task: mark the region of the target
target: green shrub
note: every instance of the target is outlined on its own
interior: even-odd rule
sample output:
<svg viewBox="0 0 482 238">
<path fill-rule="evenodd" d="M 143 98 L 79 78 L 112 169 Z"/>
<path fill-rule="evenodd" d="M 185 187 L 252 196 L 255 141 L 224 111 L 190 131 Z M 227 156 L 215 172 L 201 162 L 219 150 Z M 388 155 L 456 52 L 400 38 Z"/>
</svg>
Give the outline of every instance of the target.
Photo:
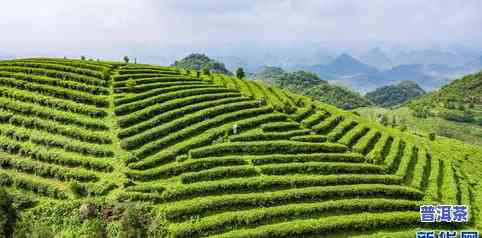
<svg viewBox="0 0 482 238">
<path fill-rule="evenodd" d="M 190 80 L 186 79 L 181 81 L 173 80 L 169 80 L 155 81 L 151 83 L 141 84 L 137 85 L 135 84 L 140 83 L 140 80 L 132 81 L 132 83 L 128 85 L 127 84 L 124 86 L 114 87 L 114 92 L 117 93 L 142 93 L 146 92 L 150 90 L 169 87 L 173 86 L 188 85 L 188 84 L 195 85 L 203 85 L 208 84 L 203 81 L 197 80 Z M 126 95 L 121 94 L 119 98 L 115 98 L 114 103 L 118 102 L 117 100 L 121 98 Z"/>
<path fill-rule="evenodd" d="M 354 121 L 349 120 L 345 120 L 340 123 L 332 130 L 326 135 L 329 141 L 334 142 L 338 141 L 342 136 L 353 128 L 358 125 L 358 123 Z"/>
<path fill-rule="evenodd" d="M 104 161 L 91 159 L 84 156 L 65 155 L 61 153 L 50 151 L 46 148 L 38 147 L 33 144 L 28 142 L 24 143 L 13 141 L 6 137 L 0 135 L 0 149 L 6 152 L 13 154 L 19 154 L 25 157 L 29 157 L 34 160 L 72 167 L 83 167 L 87 169 L 90 169 L 107 172 L 111 172 L 114 168 L 109 163 Z"/>
<path fill-rule="evenodd" d="M 196 143 L 188 146 L 181 150 L 177 150 L 177 153 L 187 153 L 188 149 L 205 145 L 210 144 L 212 140 L 221 136 L 228 130 L 232 128 L 226 128 L 227 123 L 239 121 L 238 126 L 244 130 L 255 127 L 269 118 L 269 119 L 282 117 L 276 114 L 269 115 L 272 109 L 268 107 L 253 108 L 226 113 L 209 120 L 200 121 L 194 125 L 184 128 L 186 126 L 191 124 L 190 119 L 198 120 L 198 118 L 187 118 L 184 120 L 175 121 L 166 125 L 165 127 L 161 127 L 152 134 L 157 137 L 158 133 L 166 133 L 162 139 L 144 145 L 141 150 L 136 151 L 135 155 L 139 158 L 144 158 L 165 148 L 181 140 L 186 140 L 209 129 L 223 126 L 222 128 L 214 131 L 201 137 L 198 137 Z M 146 138 L 142 136 L 143 140 Z M 192 116 L 196 114 L 191 114 Z"/>
<path fill-rule="evenodd" d="M 76 103 L 50 97 L 40 95 L 36 94 L 26 93 L 25 91 L 9 88 L 0 87 L 0 96 L 6 98 L 20 101 L 26 103 L 31 103 L 47 107 L 56 108 L 57 110 L 61 110 L 83 115 L 95 118 L 103 117 L 107 115 L 106 111 L 93 106 L 83 105 Z"/>
<path fill-rule="evenodd" d="M 176 85 L 168 87 L 157 88 L 149 91 L 135 94 L 135 95 L 122 98 L 115 101 L 115 105 L 118 106 L 139 101 L 155 96 L 174 92 L 196 88 L 196 89 L 209 88 L 217 88 L 219 87 L 207 84 L 201 84 L 195 83 L 193 84 L 186 84 Z"/>
<path fill-rule="evenodd" d="M 243 68 L 237 68 L 236 73 L 236 77 L 240 79 L 242 79 L 246 76 L 245 75 Z"/>
<path fill-rule="evenodd" d="M 3 237 L 8 238 L 13 237 L 14 229 L 18 215 L 16 210 L 13 206 L 13 198 L 7 193 L 3 187 L 0 187 L 0 236 Z"/>
<path fill-rule="evenodd" d="M 418 203 L 412 201 L 402 200 L 376 199 L 351 199 L 347 200 L 329 201 L 324 202 L 293 204 L 278 207 L 264 208 L 239 212 L 228 212 L 222 215 L 217 215 L 205 218 L 196 223 L 189 221 L 173 225 L 172 229 L 173 237 L 189 237 L 222 233 L 232 230 L 236 230 L 253 226 L 268 225 L 277 220 L 285 220 L 292 221 L 297 218 L 305 219 L 310 218 L 319 218 L 319 214 L 324 213 L 337 213 L 350 212 L 355 207 L 366 212 L 383 212 L 403 210 L 408 210 L 415 211 L 419 209 Z"/>
<path fill-rule="evenodd" d="M 301 154 L 275 154 L 267 155 L 251 156 L 247 156 L 251 161 L 254 165 L 273 164 L 282 163 L 307 162 L 341 162 L 360 163 L 366 161 L 363 155 L 356 153 L 319 153 Z"/>
<path fill-rule="evenodd" d="M 148 213 L 144 208 L 136 204 L 129 203 L 125 209 L 124 213 L 122 215 L 120 221 L 122 228 L 122 233 L 121 237 L 127 238 L 131 238 L 146 237 L 147 235 L 147 231 L 146 229 L 149 223 Z"/>
<path fill-rule="evenodd" d="M 0 108 L 5 110 L 14 112 L 23 115 L 31 116 L 35 116 L 43 119 L 50 120 L 62 123 L 68 124 L 72 124 L 92 130 L 108 130 L 107 126 L 97 120 L 93 120 L 89 118 L 81 118 L 73 114 L 63 111 L 49 108 L 29 103 L 20 102 L 5 98 L 0 97 Z"/>
<path fill-rule="evenodd" d="M 232 128 L 230 122 L 237 120 L 236 122 L 241 128 L 246 129 L 254 128 L 266 122 L 286 119 L 286 115 L 282 114 L 272 113 L 272 108 L 267 107 L 245 110 L 235 113 L 226 114 L 222 117 L 212 121 L 205 121 L 194 127 L 186 128 L 186 129 L 170 135 L 157 142 L 156 142 L 151 145 L 162 147 L 176 142 L 176 138 L 191 138 L 179 145 L 174 146 L 169 150 L 141 161 L 136 164 L 129 164 L 129 168 L 143 169 L 148 168 L 174 160 L 176 155 L 180 153 L 188 153 L 190 150 L 204 146 L 211 145 L 213 140 L 225 135 L 226 132 L 230 132 Z M 214 128 L 204 133 L 202 136 L 192 137 L 206 130 L 208 128 Z M 137 154 L 135 162 L 139 160 L 139 156 L 145 156 L 142 154 Z M 153 176 L 157 173 L 149 173 L 149 176 Z M 160 149 L 155 147 L 152 149 Z"/>
<path fill-rule="evenodd" d="M 115 112 L 118 116 L 122 115 L 126 115 L 150 106 L 167 101 L 172 99 L 191 96 L 204 94 L 223 93 L 227 93 L 232 92 L 236 93 L 236 91 L 223 88 L 191 88 L 193 89 L 188 89 L 156 96 L 127 104 L 125 104 L 115 108 Z"/>
<path fill-rule="evenodd" d="M 79 198 L 79 197 L 83 197 L 87 195 L 87 192 L 85 186 L 84 186 L 78 182 L 74 180 L 69 183 L 69 188 L 74 195 Z"/>
<path fill-rule="evenodd" d="M 426 180 L 428 180 L 428 176 L 427 176 L 430 171 L 425 171 L 431 167 L 428 165 L 430 162 L 429 158 L 426 153 L 425 150 L 421 149 L 416 151 L 418 153 L 414 155 L 416 158 L 416 164 L 413 170 L 413 177 L 411 183 L 411 187 L 413 187 L 421 190 L 422 192 L 425 188 L 426 184 Z"/>
<path fill-rule="evenodd" d="M 290 139 L 295 140 L 294 137 L 299 138 L 297 137 L 305 135 L 311 132 L 309 131 L 311 130 L 304 129 L 306 130 L 295 130 L 284 132 L 259 132 L 259 131 L 240 134 L 241 135 L 234 135 L 229 138 L 231 142 L 242 141 L 250 141 L 271 140 L 286 140 Z M 317 142 L 315 141 L 311 141 L 308 137 L 308 139 L 305 138 L 307 143 L 308 142 Z M 297 141 L 304 141 L 301 139 Z M 321 141 L 318 142 L 320 142 L 324 141 L 322 138 Z M 226 142 L 228 141 L 223 141 Z"/>
<path fill-rule="evenodd" d="M 346 174 L 352 173 L 359 174 L 379 174 L 383 173 L 383 168 L 375 165 L 360 163 L 327 162 L 320 163 L 318 162 L 306 162 L 302 163 L 297 163 L 281 164 L 267 165 L 259 166 L 258 168 L 263 174 L 270 175 L 302 174 L 339 174 L 337 173 Z"/>
<path fill-rule="evenodd" d="M 345 119 L 344 118 L 343 116 L 330 116 L 321 122 L 313 126 L 312 128 L 315 132 L 325 134 L 332 130 L 334 128 L 341 122 Z"/>
<path fill-rule="evenodd" d="M 242 207 L 246 209 L 251 208 L 256 208 L 264 206 L 273 206 L 286 204 L 296 202 L 300 202 L 316 200 L 328 200 L 334 198 L 357 198 L 383 196 L 387 198 L 391 197 L 399 199 L 417 200 L 423 198 L 423 193 L 417 190 L 411 188 L 394 185 L 368 184 L 359 184 L 355 185 L 346 185 L 330 186 L 314 187 L 284 190 L 271 192 L 236 194 L 229 194 L 220 196 L 208 197 L 200 197 L 189 200 L 179 201 L 166 208 L 166 214 L 168 219 L 178 219 L 181 217 L 188 218 L 192 216 L 205 214 L 210 211 L 224 210 L 229 209 Z"/>
<path fill-rule="evenodd" d="M 45 85 L 41 84 L 27 82 L 9 78 L 0 78 L 0 85 L 14 89 L 22 90 L 44 95 L 72 101 L 74 102 L 97 106 L 100 107 L 105 107 L 109 105 L 107 98 L 101 96 L 93 95 L 89 93 L 76 91 L 78 90 L 60 88 L 56 86 Z"/>
<path fill-rule="evenodd" d="M 344 134 L 338 141 L 338 142 L 346 145 L 350 147 L 351 147 L 356 144 L 358 140 L 364 136 L 370 129 L 371 128 L 363 126 L 359 125 L 361 126 L 357 126 L 353 129 Z"/>
<path fill-rule="evenodd" d="M 261 128 L 264 132 L 280 132 L 285 131 L 301 129 L 299 123 L 293 122 L 272 122 L 274 123 L 270 123 L 262 125 Z"/>
<path fill-rule="evenodd" d="M 120 74 L 113 76 L 114 82 L 114 86 L 125 85 L 126 85 L 126 81 L 131 79 L 136 81 L 137 86 L 138 85 L 146 80 L 150 81 L 154 80 L 155 81 L 159 81 L 160 77 L 163 76 L 169 76 L 173 77 L 177 79 L 183 79 L 187 77 L 183 76 L 180 76 L 179 73 L 172 71 L 164 71 L 160 72 L 157 70 L 134 70 L 137 72 L 134 72 L 126 74 Z M 135 71 L 133 70 L 128 70 L 131 71 Z M 118 72 L 121 73 L 123 72 Z"/>
<path fill-rule="evenodd" d="M 393 227 L 395 223 L 398 226 L 407 226 L 415 224 L 420 221 L 419 212 L 392 212 L 390 213 L 365 213 L 324 218 L 314 219 L 305 219 L 288 222 L 284 222 L 268 226 L 261 227 L 254 229 L 242 229 L 231 232 L 228 232 L 218 236 L 220 238 L 248 238 L 246 237 L 255 238 L 284 237 L 288 238 L 295 237 L 305 237 L 313 235 L 326 235 L 331 234 L 335 231 L 341 232 L 349 230 L 360 230 L 358 231 L 368 230 L 376 228 L 380 229 Z"/>
<path fill-rule="evenodd" d="M 87 131 L 79 129 L 74 129 L 74 127 L 65 125 L 51 121 L 46 120 L 42 120 L 37 118 L 11 114 L 8 118 L 8 123 L 18 126 L 20 126 L 31 129 L 38 129 L 46 131 L 50 133 L 65 136 L 69 138 L 92 143 L 101 144 L 108 144 L 112 143 L 112 139 L 105 135 L 105 133 L 100 133 L 91 131 Z M 3 116 L 5 115 L 4 112 L 2 112 Z"/>
<path fill-rule="evenodd" d="M 61 80 L 54 78 L 47 77 L 43 76 L 31 75 L 19 73 L 11 72 L 0 72 L 0 77 L 4 77 L 14 79 L 25 82 L 36 83 L 45 85 L 54 86 L 61 88 L 75 90 L 96 95 L 106 95 L 109 93 L 108 89 L 100 86 L 94 86 L 81 83 L 75 81 Z"/>
<path fill-rule="evenodd" d="M 157 126 L 160 126 L 184 115 L 197 112 L 197 111 L 227 104 L 246 101 L 248 98 L 240 97 L 231 97 L 216 99 L 222 95 L 207 97 L 190 101 L 194 104 L 188 104 L 184 101 L 173 100 L 172 104 L 168 103 L 164 105 L 159 105 L 155 108 L 151 108 L 149 112 L 140 114 L 138 117 L 134 118 L 130 116 L 124 120 L 119 120 L 118 123 L 122 126 L 133 124 L 139 120 L 144 120 L 118 133 L 119 138 L 124 138 L 134 136 Z M 153 115 L 152 111 L 158 111 L 163 109 L 164 113 Z M 201 101 L 203 99 L 215 99 L 212 101 L 209 100 L 205 102 Z M 154 117 L 149 118 L 150 114 Z M 173 101 L 181 102 L 180 104 Z M 195 103 L 199 101 L 202 103 Z M 172 106 L 172 110 L 170 110 Z"/>
<path fill-rule="evenodd" d="M 72 81 L 94 86 L 100 86 L 105 87 L 109 86 L 109 82 L 95 77 L 68 72 L 65 72 L 60 70 L 37 68 L 24 67 L 12 66 L 0 66 L 0 70 L 2 71 L 28 74 L 40 76 L 44 76 L 54 78 L 59 78 L 65 80 Z"/>
<path fill-rule="evenodd" d="M 258 103 L 255 101 L 242 101 L 240 102 L 236 102 L 229 104 L 222 104 L 214 107 L 210 107 L 196 112 L 188 115 L 177 120 L 171 121 L 153 129 L 129 138 L 123 140 L 121 146 L 125 149 L 130 150 L 135 149 L 149 142 L 170 134 L 181 129 L 181 128 L 201 122 L 206 121 L 207 118 L 212 118 L 214 119 L 218 116 L 232 112 L 238 111 L 242 111 L 245 109 L 251 109 L 257 107 Z M 177 113 L 174 115 L 179 116 Z"/>
<path fill-rule="evenodd" d="M 242 153 L 247 154 L 247 153 L 252 154 L 281 153 L 305 153 L 312 152 L 310 153 L 323 152 L 344 152 L 348 149 L 343 145 L 327 143 L 310 143 L 306 142 L 284 141 L 262 141 L 258 142 L 233 142 L 204 147 L 202 148 L 191 150 L 191 158 L 200 158 L 209 156 L 220 155 L 238 154 Z"/>
<path fill-rule="evenodd" d="M 353 151 L 364 154 L 368 154 L 373 148 L 382 136 L 380 132 L 379 131 L 371 130 L 364 136 L 359 140 L 357 142 L 353 147 Z"/>
<path fill-rule="evenodd" d="M 224 167 L 220 167 L 193 173 L 186 173 L 181 176 L 181 181 L 184 183 L 192 183 L 202 181 L 206 181 L 222 179 L 228 178 L 239 177 L 246 177 L 255 176 L 259 174 L 253 166 L 226 166 Z"/>
<path fill-rule="evenodd" d="M 389 173 L 394 173 L 396 170 L 397 165 L 398 167 L 399 159 L 401 158 L 403 151 L 404 146 L 405 148 L 405 142 L 403 141 L 398 137 L 394 137 L 394 139 L 390 146 L 389 152 L 385 158 L 384 163 L 386 170 Z"/>
<path fill-rule="evenodd" d="M 208 75 L 209 77 L 210 74 L 210 70 L 207 68 L 202 68 L 201 71 L 203 75 Z"/>
<path fill-rule="evenodd" d="M 300 107 L 297 105 L 299 107 L 297 110 L 297 111 L 292 114 L 291 115 L 292 119 L 299 122 L 303 120 L 309 116 L 313 113 L 315 109 L 314 105 L 310 104 L 309 106 L 304 107 Z"/>
<path fill-rule="evenodd" d="M 354 174 L 337 174 L 335 175 L 306 175 L 300 176 L 296 175 L 276 176 L 260 176 L 241 178 L 233 178 L 224 180 L 202 181 L 186 185 L 177 186 L 167 190 L 162 195 L 162 201 L 170 202 L 198 197 L 216 195 L 220 195 L 232 193 L 262 192 L 268 190 L 274 190 L 315 187 L 334 185 L 343 185 L 366 184 L 370 183 L 375 184 L 381 184 L 394 185 L 402 183 L 399 177 L 388 175 L 369 174 L 361 176 Z"/>
<path fill-rule="evenodd" d="M 378 141 L 374 146 L 372 150 L 367 154 L 368 161 L 372 161 L 377 164 L 382 164 L 384 161 L 387 155 L 388 154 L 394 139 L 393 138 L 392 136 L 387 133 L 383 133 Z"/>
<path fill-rule="evenodd" d="M 316 142 L 320 143 L 322 142 L 326 142 L 327 140 L 326 136 L 312 134 L 308 135 L 304 135 L 294 136 L 289 139 L 291 140 L 303 142 L 311 142 L 316 143 Z"/>
</svg>

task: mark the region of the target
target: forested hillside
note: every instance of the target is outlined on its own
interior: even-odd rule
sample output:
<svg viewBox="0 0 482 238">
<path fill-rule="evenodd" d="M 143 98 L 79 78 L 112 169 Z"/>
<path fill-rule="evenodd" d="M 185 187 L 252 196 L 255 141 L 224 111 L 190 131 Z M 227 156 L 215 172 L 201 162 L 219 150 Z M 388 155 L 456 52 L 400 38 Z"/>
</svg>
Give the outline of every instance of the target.
<svg viewBox="0 0 482 238">
<path fill-rule="evenodd" d="M 428 93 L 415 99 L 410 101 L 401 107 L 396 107 L 391 109 L 387 108 L 366 107 L 356 111 L 375 122 L 380 115 L 384 115 L 390 123 L 395 122 L 396 127 L 408 128 L 410 131 L 423 134 L 433 133 L 439 136 L 443 136 L 456 139 L 474 144 L 482 145 L 482 106 L 481 102 L 482 92 L 482 84 L 481 73 L 469 75 L 456 80 L 437 91 Z"/>
<path fill-rule="evenodd" d="M 173 65 L 179 68 L 187 69 L 200 70 L 208 70 L 214 72 L 230 75 L 233 75 L 230 71 L 226 69 L 225 65 L 222 63 L 212 59 L 203 54 L 193 53 L 180 60 L 175 62 Z"/>
<path fill-rule="evenodd" d="M 388 107 L 404 103 L 421 96 L 426 92 L 413 81 L 402 81 L 397 84 L 386 86 L 379 88 L 372 92 L 370 92 L 365 95 L 367 99 L 371 100 L 373 102 L 377 105 L 384 107 Z"/>
<path fill-rule="evenodd" d="M 476 124 L 482 126 L 482 74 L 480 71 L 479 73 L 465 76 L 465 77 L 458 79 L 436 91 L 428 94 L 420 98 L 409 103 L 409 107 L 415 111 L 415 115 L 420 117 L 437 116 L 448 120 Z"/>
<path fill-rule="evenodd" d="M 274 67 L 267 67 L 260 73 L 255 75 L 255 79 L 262 80 L 269 83 L 292 91 L 307 96 L 312 97 L 317 100 L 345 109 L 351 109 L 371 105 L 372 103 L 360 94 L 344 87 L 331 84 L 326 81 L 319 78 L 316 74 L 304 71 L 298 71 L 290 73 L 284 71 L 280 68 Z"/>
</svg>

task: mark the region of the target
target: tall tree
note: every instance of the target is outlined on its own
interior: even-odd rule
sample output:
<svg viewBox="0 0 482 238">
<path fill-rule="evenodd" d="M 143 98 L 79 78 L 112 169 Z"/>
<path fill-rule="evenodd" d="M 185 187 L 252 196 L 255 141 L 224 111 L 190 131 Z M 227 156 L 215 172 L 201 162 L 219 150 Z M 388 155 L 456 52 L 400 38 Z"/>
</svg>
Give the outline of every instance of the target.
<svg viewBox="0 0 482 238">
<path fill-rule="evenodd" d="M 241 79 L 245 77 L 245 73 L 243 69 L 244 68 L 239 67 L 241 68 L 237 68 L 236 73 L 236 77 Z"/>
</svg>

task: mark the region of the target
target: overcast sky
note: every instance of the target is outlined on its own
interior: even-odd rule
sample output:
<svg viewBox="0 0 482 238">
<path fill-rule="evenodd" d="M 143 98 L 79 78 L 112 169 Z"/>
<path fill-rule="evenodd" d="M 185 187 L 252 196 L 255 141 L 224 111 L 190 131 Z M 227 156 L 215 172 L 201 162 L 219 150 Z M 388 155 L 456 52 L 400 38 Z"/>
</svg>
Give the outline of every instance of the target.
<svg viewBox="0 0 482 238">
<path fill-rule="evenodd" d="M 169 49 L 180 47 L 194 48 L 199 46 L 236 45 L 252 42 L 263 45 L 297 45 L 319 43 L 329 47 L 354 47 L 381 43 L 418 48 L 426 48 L 458 44 L 482 48 L 482 1 L 478 0 L 362 0 L 312 0 L 272 0 L 240 0 L 236 1 L 204 0 L 44 0 L 15 0 L 2 2 L 0 9 L 0 51 L 19 55 L 38 54 L 49 52 L 66 52 L 73 54 L 100 52 L 126 51 L 145 46 Z"/>
</svg>

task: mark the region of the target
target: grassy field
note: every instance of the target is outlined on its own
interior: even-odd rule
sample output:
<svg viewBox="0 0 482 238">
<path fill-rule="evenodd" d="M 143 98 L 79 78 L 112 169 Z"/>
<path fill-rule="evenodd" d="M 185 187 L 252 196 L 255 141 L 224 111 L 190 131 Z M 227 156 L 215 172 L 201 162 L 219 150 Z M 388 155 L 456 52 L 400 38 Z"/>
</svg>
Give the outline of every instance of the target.
<svg viewBox="0 0 482 238">
<path fill-rule="evenodd" d="M 0 62 L 0 115 L 1 185 L 16 197 L 16 206 L 23 209 L 16 227 L 15 237 L 178 237 L 381 237 L 388 233 L 400 237 L 413 237 L 413 231 L 420 227 L 419 204 L 468 204 L 473 218 L 469 223 L 461 224 L 460 228 L 481 228 L 479 209 L 481 205 L 482 151 L 480 147 L 440 137 L 432 141 L 425 137 L 387 127 L 354 114 L 300 95 L 261 83 L 222 75 L 161 66 L 57 59 L 26 59 Z M 93 212 L 88 212 L 87 203 L 94 206 Z"/>
<path fill-rule="evenodd" d="M 482 145 L 482 127 L 472 123 L 466 123 L 446 120 L 440 117 L 436 117 L 432 116 L 427 118 L 414 117 L 410 108 L 404 106 L 399 108 L 391 109 L 376 107 L 372 107 L 360 108 L 355 110 L 370 121 L 377 122 L 377 115 L 383 114 L 388 116 L 390 122 L 394 118 L 396 118 L 398 124 L 405 124 L 408 128 L 408 130 L 414 133 L 427 135 L 429 133 L 433 132 L 439 135 L 452 138 L 477 145 Z"/>
</svg>

